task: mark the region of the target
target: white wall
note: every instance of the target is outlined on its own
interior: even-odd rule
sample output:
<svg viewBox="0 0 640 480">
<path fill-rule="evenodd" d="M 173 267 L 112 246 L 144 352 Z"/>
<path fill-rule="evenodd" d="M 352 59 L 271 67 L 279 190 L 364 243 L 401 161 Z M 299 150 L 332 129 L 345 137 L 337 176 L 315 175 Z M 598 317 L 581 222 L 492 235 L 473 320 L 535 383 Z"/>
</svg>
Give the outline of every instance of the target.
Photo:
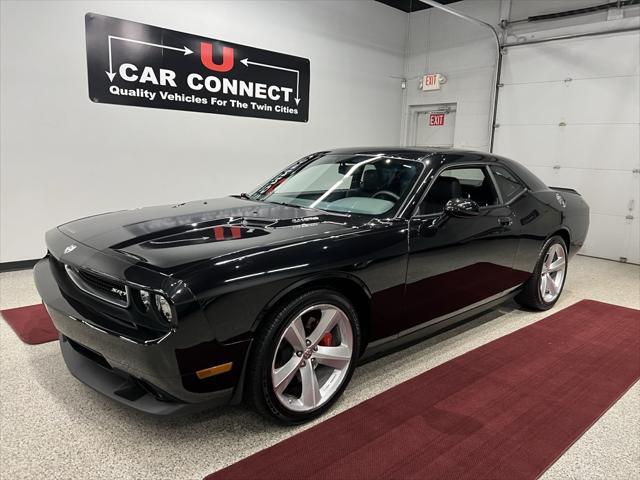
<svg viewBox="0 0 640 480">
<path fill-rule="evenodd" d="M 248 190 L 286 164 L 312 151 L 340 146 L 400 144 L 402 97 L 400 82 L 403 70 L 407 14 L 374 2 L 350 1 L 209 1 L 197 2 L 1 1 L 0 153 L 1 181 L 0 263 L 35 258 L 44 255 L 43 232 L 67 220 L 106 211 L 230 194 Z M 88 99 L 84 29 L 84 14 L 89 11 L 309 58 L 311 62 L 310 121 L 306 124 L 198 113 L 95 104 Z"/>
<path fill-rule="evenodd" d="M 591 227 L 582 253 L 613 259 L 625 258 L 637 264 L 640 252 L 638 240 L 638 174 L 634 172 L 638 164 L 638 45 L 637 33 L 606 35 L 507 48 L 503 61 L 497 121 L 495 152 L 514 158 L 530 168 L 547 184 L 578 189 L 591 206 Z M 491 99 L 494 86 L 496 47 L 490 33 L 483 28 L 435 9 L 411 13 L 406 68 L 408 86 L 405 99 L 404 140 L 410 142 L 412 108 L 422 105 L 457 102 L 454 146 L 489 151 Z M 639 27 L 640 5 L 622 10 L 613 9 L 559 19 L 512 23 L 503 34 L 508 44 L 557 36 Z M 536 15 L 554 13 L 602 4 L 602 0 L 466 0 L 449 6 L 496 26 L 502 19 L 519 20 Z M 426 73 L 441 73 L 448 79 L 439 91 L 421 92 L 418 88 L 419 78 Z M 603 166 L 602 158 L 612 157 Z"/>
<path fill-rule="evenodd" d="M 406 101 L 407 107 L 404 122 L 403 140 L 409 142 L 411 123 L 408 118 L 412 107 L 444 103 L 457 103 L 454 146 L 489 151 L 491 92 L 495 84 L 496 45 L 491 33 L 486 29 L 436 9 L 431 8 L 410 14 L 409 35 L 405 73 L 407 80 Z M 459 11 L 493 24 L 498 24 L 500 0 L 468 0 L 449 5 Z M 442 90 L 423 92 L 418 87 L 421 77 L 426 73 L 441 73 L 448 79 Z"/>
<path fill-rule="evenodd" d="M 409 110 L 415 106 L 457 102 L 455 146 L 489 150 L 491 101 L 496 55 L 493 41 L 488 31 L 435 9 L 408 14 L 372 1 L 145 1 L 4 1 L 0 2 L 0 104 L 0 263 L 39 257 L 44 252 L 43 231 L 70 219 L 110 210 L 229 194 L 249 189 L 283 165 L 311 151 L 339 146 L 395 144 L 407 142 Z M 309 58 L 311 62 L 310 120 L 308 124 L 144 108 L 94 104 L 88 100 L 84 35 L 84 14 L 90 11 Z M 507 14 L 513 19 L 603 3 L 599 0 L 465 0 L 449 6 L 495 25 Z M 607 11 L 590 15 L 511 26 L 507 40 L 606 28 L 625 22 L 607 22 Z M 439 92 L 419 92 L 419 77 L 428 72 L 445 74 L 448 81 Z M 639 15 L 640 7 L 625 9 L 625 17 Z M 407 90 L 400 90 L 401 77 L 407 78 Z"/>
<path fill-rule="evenodd" d="M 404 103 L 402 138 L 405 143 L 409 143 L 411 138 L 411 109 L 418 106 L 445 103 L 457 103 L 454 146 L 488 151 L 490 146 L 491 98 L 495 83 L 496 47 L 491 33 L 486 29 L 437 9 L 432 8 L 410 14 L 405 75 L 408 80 Z M 520 20 L 535 15 L 554 13 L 602 4 L 605 0 L 464 0 L 447 6 L 498 27 L 501 19 Z M 634 17 L 640 15 L 640 7 L 624 8 L 624 20 L 607 22 L 608 12 L 604 11 L 554 20 L 512 24 L 505 33 L 508 42 L 548 36 L 610 29 L 631 25 Z M 441 73 L 448 79 L 442 90 L 425 92 L 419 90 L 419 79 L 426 73 Z"/>
</svg>

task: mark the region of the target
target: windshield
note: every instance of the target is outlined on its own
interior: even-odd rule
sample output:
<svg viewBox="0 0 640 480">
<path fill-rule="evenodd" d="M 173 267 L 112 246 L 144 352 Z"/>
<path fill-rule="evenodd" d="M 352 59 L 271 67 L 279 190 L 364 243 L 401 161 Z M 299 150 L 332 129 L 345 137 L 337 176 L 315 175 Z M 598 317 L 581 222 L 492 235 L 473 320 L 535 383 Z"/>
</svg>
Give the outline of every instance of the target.
<svg viewBox="0 0 640 480">
<path fill-rule="evenodd" d="M 335 212 L 374 215 L 381 215 L 389 213 L 399 207 L 417 178 L 422 166 L 420 162 L 381 155 L 347 155 L 325 154 L 307 163 L 295 164 L 257 189 L 250 195 L 251 199 L 295 206 L 314 208 Z"/>
</svg>

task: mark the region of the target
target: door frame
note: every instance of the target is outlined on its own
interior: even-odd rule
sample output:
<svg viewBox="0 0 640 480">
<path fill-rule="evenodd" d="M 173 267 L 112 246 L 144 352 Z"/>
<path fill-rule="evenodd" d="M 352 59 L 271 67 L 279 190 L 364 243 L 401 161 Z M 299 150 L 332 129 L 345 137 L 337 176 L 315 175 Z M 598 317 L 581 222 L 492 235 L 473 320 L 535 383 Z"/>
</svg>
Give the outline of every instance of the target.
<svg viewBox="0 0 640 480">
<path fill-rule="evenodd" d="M 418 115 L 422 113 L 446 113 L 457 112 L 457 102 L 445 102 L 441 103 L 416 105 L 410 106 L 408 110 L 408 119 L 405 140 L 405 145 L 410 146 L 415 146 L 417 134 L 418 119 Z M 455 124 L 454 126 L 454 140 L 455 138 Z"/>
</svg>

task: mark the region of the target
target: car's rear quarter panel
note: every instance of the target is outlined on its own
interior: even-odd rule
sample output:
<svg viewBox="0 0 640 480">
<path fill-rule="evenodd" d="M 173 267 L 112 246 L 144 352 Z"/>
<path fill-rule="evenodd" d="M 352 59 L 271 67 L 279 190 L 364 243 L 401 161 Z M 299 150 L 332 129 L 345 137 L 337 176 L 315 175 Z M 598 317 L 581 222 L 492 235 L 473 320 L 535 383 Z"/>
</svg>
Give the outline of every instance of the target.
<svg viewBox="0 0 640 480">
<path fill-rule="evenodd" d="M 569 240 L 569 254 L 573 255 L 581 248 L 588 230 L 588 207 L 579 195 L 575 194 L 563 193 L 561 197 L 565 198 L 566 206 L 562 206 L 556 197 L 556 192 L 549 189 L 535 192 L 528 192 L 511 205 L 520 222 L 520 243 L 515 262 L 515 269 L 532 272 L 540 255 L 545 240 L 554 234 L 559 233 Z"/>
</svg>

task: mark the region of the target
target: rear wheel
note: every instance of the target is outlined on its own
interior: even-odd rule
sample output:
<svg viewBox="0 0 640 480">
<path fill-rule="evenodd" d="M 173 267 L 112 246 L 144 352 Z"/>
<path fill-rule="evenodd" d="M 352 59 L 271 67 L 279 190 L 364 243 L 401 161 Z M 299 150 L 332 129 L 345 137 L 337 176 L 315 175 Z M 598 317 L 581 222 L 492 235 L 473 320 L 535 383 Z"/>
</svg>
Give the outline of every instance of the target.
<svg viewBox="0 0 640 480">
<path fill-rule="evenodd" d="M 332 290 L 316 290 L 304 294 L 288 303 L 273 316 L 256 338 L 253 355 L 248 372 L 248 397 L 258 411 L 283 423 L 301 423 L 317 417 L 329 408 L 341 394 L 351 378 L 360 345 L 360 332 L 356 310 L 346 298 Z"/>
<path fill-rule="evenodd" d="M 522 292 L 516 297 L 516 301 L 523 306 L 539 310 L 548 310 L 557 302 L 563 289 L 568 265 L 567 249 L 563 239 L 559 236 L 555 236 L 548 239 L 543 248 L 541 256 L 531 277 L 526 284 Z"/>
</svg>

